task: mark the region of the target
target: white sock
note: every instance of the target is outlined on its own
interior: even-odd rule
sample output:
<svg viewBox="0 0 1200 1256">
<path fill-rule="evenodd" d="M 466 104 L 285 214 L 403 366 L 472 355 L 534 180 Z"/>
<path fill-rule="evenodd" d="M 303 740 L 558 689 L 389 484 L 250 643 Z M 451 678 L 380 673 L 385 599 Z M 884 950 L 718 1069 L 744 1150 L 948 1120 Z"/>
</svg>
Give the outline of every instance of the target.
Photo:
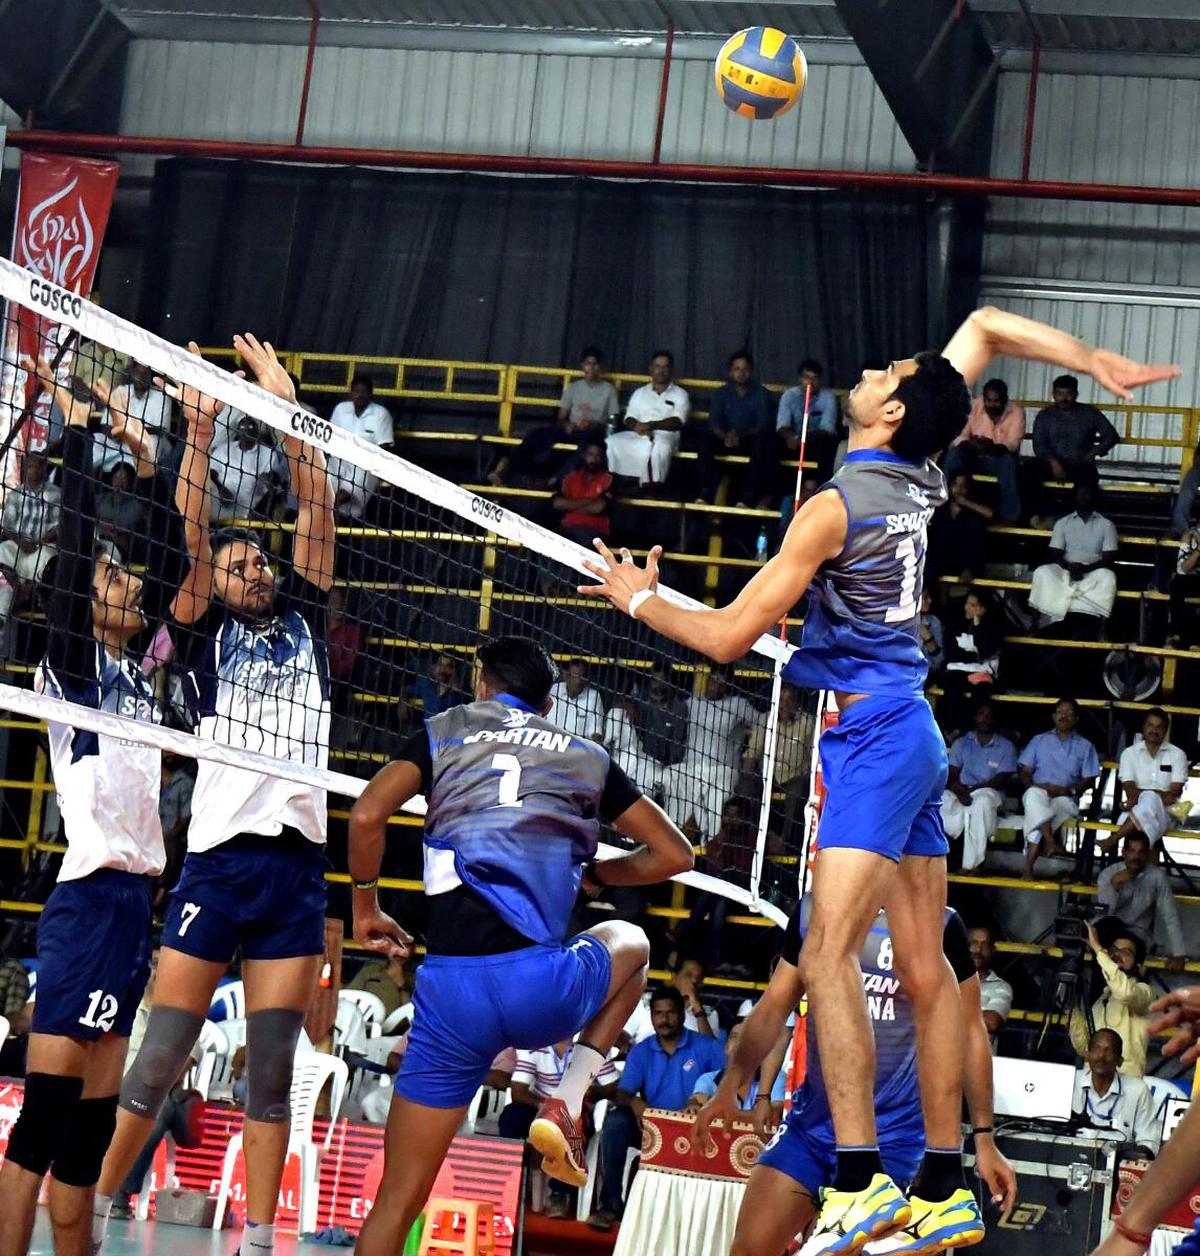
<svg viewBox="0 0 1200 1256">
<path fill-rule="evenodd" d="M 92 1210 L 92 1228 L 91 1235 L 93 1256 L 100 1251 L 105 1239 L 112 1205 L 112 1196 L 97 1192 L 94 1196 Z"/>
<path fill-rule="evenodd" d="M 241 1248 L 242 1254 L 263 1252 L 268 1253 L 273 1252 L 274 1246 L 275 1228 L 274 1224 L 261 1224 L 247 1221 L 245 1227 Z"/>
<path fill-rule="evenodd" d="M 564 1074 L 553 1095 L 564 1102 L 573 1118 L 578 1118 L 581 1114 L 585 1096 L 605 1062 L 606 1056 L 587 1044 L 580 1042 L 574 1045 Z"/>
</svg>

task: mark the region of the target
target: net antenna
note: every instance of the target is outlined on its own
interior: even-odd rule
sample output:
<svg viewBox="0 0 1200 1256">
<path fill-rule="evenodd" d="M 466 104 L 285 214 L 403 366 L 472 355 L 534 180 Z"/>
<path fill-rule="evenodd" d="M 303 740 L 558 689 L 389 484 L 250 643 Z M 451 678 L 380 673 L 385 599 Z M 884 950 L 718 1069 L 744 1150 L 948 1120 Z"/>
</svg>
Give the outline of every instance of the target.
<svg viewBox="0 0 1200 1256">
<path fill-rule="evenodd" d="M 398 512 L 408 511 L 419 526 L 398 535 L 405 542 L 403 596 L 423 577 L 428 588 L 410 593 L 413 601 L 403 608 L 407 623 L 395 616 L 379 646 L 434 655 L 446 649 L 459 622 L 427 608 L 431 595 L 450 608 L 464 609 L 468 592 L 455 587 L 465 572 L 480 576 L 479 554 L 484 554 L 483 585 L 498 589 L 503 582 L 487 563 L 503 563 L 512 555 L 526 578 L 536 582 L 555 563 L 586 577 L 595 553 L 572 540 L 284 400 L 150 332 L 0 258 L 0 297 L 31 310 L 55 300 L 58 321 L 71 335 L 146 366 L 157 375 L 189 385 L 277 433 L 300 439 L 340 465 L 344 483 L 372 476 L 400 491 Z M 305 760 L 269 755 L 145 721 L 135 721 L 8 683 L 0 685 L 0 706 L 40 719 L 54 719 L 79 729 L 116 736 L 198 760 L 242 767 L 354 799 L 362 792 L 366 780 Z M 560 638 L 579 654 L 588 653 L 581 642 L 606 636 L 594 662 L 643 672 L 671 657 L 634 621 L 606 620 L 590 602 L 585 613 L 571 608 L 569 629 Z M 787 922 L 782 912 L 768 901 L 759 904 L 758 879 L 762 872 L 766 831 L 761 817 L 749 888 L 693 871 L 678 880 L 758 909 L 780 926 Z M 764 757 L 768 781 L 774 769 L 780 669 L 794 650 L 785 640 L 764 632 L 749 651 L 774 669 L 773 701 L 767 716 Z M 509 608 L 529 602 L 523 590 L 513 585 L 490 601 L 486 617 L 469 632 L 538 631 L 538 614 L 531 610 L 512 613 Z M 355 691 L 364 700 L 353 717 L 359 725 L 377 724 L 401 701 L 391 682 L 398 668 L 393 663 L 389 683 L 372 692 Z M 688 609 L 707 610 L 703 603 L 660 583 L 658 595 Z M 409 559 L 436 564 L 450 577 L 439 582 L 408 570 Z M 338 524 L 338 537 L 389 536 L 387 530 Z M 562 607 L 580 608 L 582 601 L 563 598 Z M 389 754 L 361 756 L 373 762 L 387 761 Z M 621 853 L 616 847 L 603 846 L 601 855 Z M 423 799 L 410 809 L 423 812 Z M 424 624 L 412 625 L 424 613 Z"/>
</svg>

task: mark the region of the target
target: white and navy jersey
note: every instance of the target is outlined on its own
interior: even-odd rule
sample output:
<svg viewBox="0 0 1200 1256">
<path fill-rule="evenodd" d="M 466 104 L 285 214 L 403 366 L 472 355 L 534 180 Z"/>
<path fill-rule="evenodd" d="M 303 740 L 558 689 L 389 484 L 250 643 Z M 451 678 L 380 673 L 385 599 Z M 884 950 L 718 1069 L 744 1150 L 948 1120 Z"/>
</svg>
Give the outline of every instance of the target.
<svg viewBox="0 0 1200 1256">
<path fill-rule="evenodd" d="M 886 450 L 851 451 L 835 477 L 824 487 L 838 490 L 848 515 L 846 541 L 840 554 L 820 566 L 810 585 L 801 644 L 785 669 L 784 679 L 798 686 L 870 695 L 921 696 L 928 668 L 919 643 L 919 617 L 929 521 L 947 496 L 942 471 L 930 461 L 915 465 Z"/>
<path fill-rule="evenodd" d="M 50 719 L 48 726 L 52 770 L 68 845 L 58 880 L 76 880 L 103 868 L 156 876 L 166 864 L 159 810 L 161 751 L 134 742 L 81 730 Z M 131 657 L 111 657 L 92 634 L 92 585 L 95 509 L 91 467 L 92 437 L 83 429 L 69 426 L 64 433 L 62 520 L 48 622 L 47 650 L 35 676 L 35 688 L 48 695 L 141 722 L 158 723 L 162 720 L 150 684 Z M 155 541 L 148 550 L 141 605 L 148 625 L 134 642 L 135 646 L 154 633 L 185 571 L 179 556 L 182 537 L 165 482 L 152 476 L 138 481 L 138 494 L 147 498 Z"/>
<path fill-rule="evenodd" d="M 282 581 L 277 593 L 274 618 L 264 626 L 252 626 L 216 601 L 192 627 L 181 629 L 183 662 L 188 671 L 186 690 L 198 734 L 211 741 L 322 769 L 328 765 L 330 718 L 330 686 L 326 639 L 326 593 L 291 571 Z M 240 834 L 279 835 L 285 827 L 295 828 L 313 843 L 324 844 L 327 830 L 327 802 L 324 788 L 296 783 L 249 770 L 201 760 L 194 789 L 188 837 L 188 851 L 207 851 Z"/>
</svg>

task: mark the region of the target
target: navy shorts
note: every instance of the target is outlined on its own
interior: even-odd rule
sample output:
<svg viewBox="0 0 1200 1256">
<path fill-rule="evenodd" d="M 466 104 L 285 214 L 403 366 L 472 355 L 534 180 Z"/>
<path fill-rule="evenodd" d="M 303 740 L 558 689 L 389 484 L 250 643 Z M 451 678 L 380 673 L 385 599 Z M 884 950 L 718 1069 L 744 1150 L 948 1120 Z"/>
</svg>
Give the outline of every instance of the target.
<svg viewBox="0 0 1200 1256">
<path fill-rule="evenodd" d="M 414 996 L 414 1015 L 407 1046 L 395 1084 L 396 1093 L 413 1103 L 434 1108 L 454 1108 L 468 1104 L 499 1052 L 509 1047 L 533 1050 L 574 1037 L 604 1005 L 611 979 L 611 958 L 604 944 L 592 935 L 582 933 L 562 946 L 536 946 L 491 956 L 428 956 L 418 970 Z"/>
<path fill-rule="evenodd" d="M 785 1174 L 806 1189 L 814 1198 L 818 1198 L 821 1188 L 833 1185 L 836 1175 L 836 1142 L 832 1126 L 827 1120 L 813 1126 L 805 1126 L 802 1113 L 788 1113 L 759 1157 L 758 1163 Z M 923 1125 L 919 1122 L 888 1131 L 881 1129 L 879 1133 L 880 1156 L 885 1171 L 902 1190 L 906 1190 L 914 1179 L 924 1156 L 925 1144 Z"/>
<path fill-rule="evenodd" d="M 151 970 L 153 877 L 111 869 L 100 869 L 85 877 L 59 883 L 49 897 L 37 927 L 38 975 L 32 1025 L 32 1032 L 94 1041 L 109 1032 L 128 1037 Z"/>
<path fill-rule="evenodd" d="M 949 850 L 939 810 L 948 772 L 946 747 L 930 707 L 923 698 L 866 697 L 856 702 L 840 715 L 839 723 L 822 734 L 819 747 L 826 792 L 818 833 L 818 849 L 837 848 L 865 849 L 897 862 L 904 855 L 943 857 Z"/>
<path fill-rule="evenodd" d="M 187 854 L 165 918 L 161 944 L 203 960 L 228 963 L 240 946 L 244 959 L 280 959 L 324 954 L 325 940 L 326 888 L 324 847 L 287 828 L 277 837 L 244 833 L 210 850 Z"/>
</svg>

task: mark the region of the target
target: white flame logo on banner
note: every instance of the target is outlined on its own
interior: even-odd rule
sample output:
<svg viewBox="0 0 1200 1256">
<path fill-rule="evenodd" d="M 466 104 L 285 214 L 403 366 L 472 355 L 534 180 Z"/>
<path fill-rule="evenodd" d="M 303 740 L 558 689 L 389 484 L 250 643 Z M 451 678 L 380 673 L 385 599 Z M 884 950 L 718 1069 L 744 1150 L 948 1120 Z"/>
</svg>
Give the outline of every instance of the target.
<svg viewBox="0 0 1200 1256">
<path fill-rule="evenodd" d="M 95 233 L 82 197 L 75 196 L 74 211 L 63 205 L 78 186 L 79 179 L 76 175 L 70 182 L 35 206 L 20 230 L 18 242 L 18 263 L 32 270 L 62 287 L 75 290 L 75 282 L 87 269 L 95 247 Z"/>
</svg>

